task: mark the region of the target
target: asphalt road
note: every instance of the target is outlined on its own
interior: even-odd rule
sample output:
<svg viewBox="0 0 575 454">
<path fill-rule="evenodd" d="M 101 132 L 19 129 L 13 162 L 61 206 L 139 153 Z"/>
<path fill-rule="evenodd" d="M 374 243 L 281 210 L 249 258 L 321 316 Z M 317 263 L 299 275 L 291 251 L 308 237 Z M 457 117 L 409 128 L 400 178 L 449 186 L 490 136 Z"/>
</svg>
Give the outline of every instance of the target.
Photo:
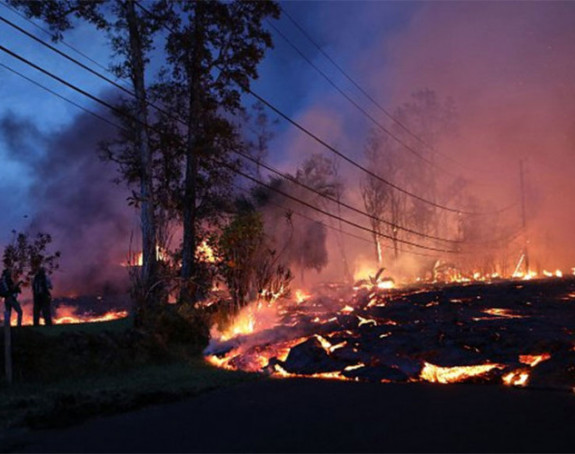
<svg viewBox="0 0 575 454">
<path fill-rule="evenodd" d="M 413 384 L 379 384 L 297 379 L 286 380 L 276 379 L 250 383 L 213 392 L 176 403 L 161 405 L 111 417 L 93 419 L 80 425 L 58 430 L 32 432 L 26 436 L 23 452 L 575 452 L 575 393 L 510 389 L 502 386 Z"/>
</svg>

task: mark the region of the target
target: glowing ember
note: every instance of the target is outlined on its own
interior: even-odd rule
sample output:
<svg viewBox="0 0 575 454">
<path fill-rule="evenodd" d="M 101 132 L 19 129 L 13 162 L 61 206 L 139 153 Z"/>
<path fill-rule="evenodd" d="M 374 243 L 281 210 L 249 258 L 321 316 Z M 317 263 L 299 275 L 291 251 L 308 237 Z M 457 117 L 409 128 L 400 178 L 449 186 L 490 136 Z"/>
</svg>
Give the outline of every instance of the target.
<svg viewBox="0 0 575 454">
<path fill-rule="evenodd" d="M 357 317 L 359 321 L 358 326 L 367 325 L 377 326 L 378 325 L 376 321 L 372 319 L 362 318 L 364 317 L 358 316 Z"/>
<path fill-rule="evenodd" d="M 366 366 L 365 365 L 364 363 L 358 363 L 360 364 L 352 365 L 348 366 L 343 369 L 346 371 L 350 371 L 355 370 Z"/>
<path fill-rule="evenodd" d="M 451 383 L 462 382 L 469 378 L 483 375 L 495 368 L 501 368 L 504 366 L 497 364 L 489 364 L 466 366 L 444 367 L 438 366 L 425 362 L 424 368 L 422 370 L 420 376 L 421 379 L 431 382 L 444 384 Z"/>
<path fill-rule="evenodd" d="M 507 374 L 502 377 L 504 384 L 511 386 L 525 386 L 529 378 L 529 372 L 522 370 L 518 371 L 514 371 Z"/>
<path fill-rule="evenodd" d="M 66 315 L 59 317 L 54 318 L 53 321 L 54 324 L 63 324 L 86 323 L 102 322 L 109 321 L 119 319 L 127 317 L 128 313 L 127 311 L 112 311 L 99 316 L 88 315 L 90 314 L 82 315 Z"/>
<path fill-rule="evenodd" d="M 244 335 L 249 334 L 254 332 L 256 322 L 253 311 L 251 307 L 247 308 L 249 309 L 243 311 L 238 315 L 234 321 L 234 323 L 220 334 L 219 339 L 223 341 L 228 340 L 235 337 L 239 335 Z M 217 333 L 216 335 L 211 337 L 217 337 Z"/>
<path fill-rule="evenodd" d="M 393 281 L 389 280 L 385 280 L 377 283 L 377 288 L 380 289 L 392 289 L 395 287 L 395 283 Z"/>
<path fill-rule="evenodd" d="M 348 305 L 347 305 L 341 309 L 340 312 L 343 313 L 348 313 L 348 314 L 354 311 L 354 308 Z"/>
<path fill-rule="evenodd" d="M 502 308 L 491 308 L 483 311 L 483 313 L 500 317 L 509 318 L 524 318 L 524 316 L 518 315 L 513 313 L 511 310 Z"/>
<path fill-rule="evenodd" d="M 196 254 L 201 261 L 208 263 L 216 263 L 216 258 L 213 249 L 209 246 L 205 240 L 197 246 Z"/>
<path fill-rule="evenodd" d="M 295 300 L 297 304 L 300 304 L 304 302 L 311 297 L 302 290 L 299 289 L 295 291 Z"/>
<path fill-rule="evenodd" d="M 519 360 L 521 363 L 526 364 L 532 367 L 534 367 L 541 362 L 546 360 L 550 358 L 552 356 L 548 353 L 544 353 L 540 355 L 521 355 L 519 356 Z"/>
</svg>

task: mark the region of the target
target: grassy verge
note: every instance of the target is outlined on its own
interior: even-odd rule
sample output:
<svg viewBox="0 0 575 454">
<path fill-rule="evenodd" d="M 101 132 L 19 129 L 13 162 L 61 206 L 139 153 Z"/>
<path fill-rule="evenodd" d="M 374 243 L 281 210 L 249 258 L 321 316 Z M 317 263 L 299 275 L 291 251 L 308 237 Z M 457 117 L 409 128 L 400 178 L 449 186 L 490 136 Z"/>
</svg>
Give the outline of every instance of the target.
<svg viewBox="0 0 575 454">
<path fill-rule="evenodd" d="M 259 375 L 222 370 L 206 363 L 201 356 L 205 340 L 184 334 L 194 329 L 179 319 L 169 318 L 163 321 L 164 331 L 143 332 L 135 329 L 131 318 L 107 322 L 47 327 L 25 327 L 13 329 L 12 337 L 14 374 L 14 382 L 10 387 L 0 377 L 0 448 L 19 431 L 14 428 L 42 428 L 62 426 L 78 422 L 90 416 L 111 414 L 136 409 L 150 404 L 173 401 L 181 398 L 259 378 Z M 0 348 L 3 353 L 3 336 L 0 336 Z M 0 352 L 2 372 L 4 358 Z"/>
<path fill-rule="evenodd" d="M 181 398 L 259 378 L 258 375 L 217 369 L 198 358 L 189 360 L 158 365 L 147 365 L 116 373 L 55 382 L 43 385 L 37 383 L 17 384 L 0 390 L 0 425 L 3 430 L 13 427 L 24 426 L 35 428 L 53 427 L 76 423 L 89 416 L 115 413 L 135 409 L 149 404 L 173 401 Z"/>
</svg>

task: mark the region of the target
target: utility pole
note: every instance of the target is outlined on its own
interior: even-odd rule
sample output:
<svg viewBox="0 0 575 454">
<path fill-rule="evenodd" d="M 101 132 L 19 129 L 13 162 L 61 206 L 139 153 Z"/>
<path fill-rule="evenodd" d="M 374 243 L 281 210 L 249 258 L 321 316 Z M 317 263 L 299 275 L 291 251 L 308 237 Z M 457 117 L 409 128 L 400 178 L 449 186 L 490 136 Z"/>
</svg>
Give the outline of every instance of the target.
<svg viewBox="0 0 575 454">
<path fill-rule="evenodd" d="M 527 227 L 526 210 L 525 183 L 524 166 L 524 162 L 522 158 L 519 163 L 520 165 L 520 182 L 521 198 L 522 220 L 522 226 L 524 234 L 524 249 L 523 253 L 524 257 L 525 275 L 528 275 L 529 271 L 529 265 L 528 244 Z"/>
</svg>

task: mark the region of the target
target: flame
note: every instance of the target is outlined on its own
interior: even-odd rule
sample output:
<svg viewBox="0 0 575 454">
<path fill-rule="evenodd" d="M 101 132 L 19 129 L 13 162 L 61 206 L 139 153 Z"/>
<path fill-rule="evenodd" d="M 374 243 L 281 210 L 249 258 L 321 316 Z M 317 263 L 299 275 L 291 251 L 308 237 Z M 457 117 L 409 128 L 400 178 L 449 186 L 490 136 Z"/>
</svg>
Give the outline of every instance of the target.
<svg viewBox="0 0 575 454">
<path fill-rule="evenodd" d="M 530 367 L 534 367 L 541 362 L 542 362 L 550 358 L 552 356 L 548 353 L 544 353 L 540 355 L 521 355 L 519 356 L 519 360 L 521 363 L 529 365 Z"/>
<path fill-rule="evenodd" d="M 338 344 L 333 344 L 323 337 L 319 335 L 315 335 L 316 338 L 320 343 L 323 349 L 329 354 L 338 349 L 344 347 L 347 343 L 347 341 L 344 341 Z"/>
<path fill-rule="evenodd" d="M 501 368 L 504 366 L 497 364 L 487 364 L 467 366 L 444 367 L 438 366 L 425 362 L 422 370 L 420 374 L 420 378 L 427 381 L 444 384 L 460 382 L 472 377 L 483 375 L 495 368 Z"/>
<path fill-rule="evenodd" d="M 354 311 L 354 308 L 348 305 L 344 306 L 339 312 L 343 313 L 347 313 L 348 314 Z"/>
<path fill-rule="evenodd" d="M 358 320 L 359 320 L 358 327 L 364 325 L 368 325 L 377 326 L 378 324 L 376 320 L 364 318 L 360 316 L 357 316 Z"/>
<path fill-rule="evenodd" d="M 518 315 L 513 313 L 511 310 L 503 308 L 489 308 L 491 309 L 486 309 L 481 312 L 491 315 L 493 315 L 506 318 L 524 318 L 524 316 Z"/>
<path fill-rule="evenodd" d="M 519 371 L 514 371 L 507 374 L 502 377 L 504 384 L 511 386 L 525 386 L 529 378 L 529 373 L 524 370 L 517 370 Z"/>
<path fill-rule="evenodd" d="M 273 370 L 274 368 L 274 375 L 287 378 L 292 377 L 298 377 L 315 378 L 337 380 L 351 380 L 350 378 L 343 376 L 341 372 L 330 372 L 320 373 L 308 375 L 296 374 L 288 372 L 278 364 L 275 364 Z"/>
<path fill-rule="evenodd" d="M 248 309 L 240 312 L 232 324 L 228 328 L 218 335 L 219 334 L 213 334 L 212 337 L 217 338 L 222 341 L 225 341 L 240 335 L 245 335 L 253 333 L 256 325 L 254 313 L 252 308 L 248 306 Z"/>
<path fill-rule="evenodd" d="M 216 263 L 216 257 L 212 248 L 208 244 L 205 239 L 197 246 L 196 253 L 200 261 L 211 263 Z"/>
<path fill-rule="evenodd" d="M 300 304 L 304 302 L 311 297 L 310 296 L 310 295 L 306 293 L 302 290 L 301 289 L 297 289 L 295 292 L 295 300 L 297 304 Z"/>
<path fill-rule="evenodd" d="M 377 288 L 380 289 L 391 289 L 395 288 L 395 285 L 393 281 L 389 280 L 385 280 L 377 283 Z"/>
</svg>

